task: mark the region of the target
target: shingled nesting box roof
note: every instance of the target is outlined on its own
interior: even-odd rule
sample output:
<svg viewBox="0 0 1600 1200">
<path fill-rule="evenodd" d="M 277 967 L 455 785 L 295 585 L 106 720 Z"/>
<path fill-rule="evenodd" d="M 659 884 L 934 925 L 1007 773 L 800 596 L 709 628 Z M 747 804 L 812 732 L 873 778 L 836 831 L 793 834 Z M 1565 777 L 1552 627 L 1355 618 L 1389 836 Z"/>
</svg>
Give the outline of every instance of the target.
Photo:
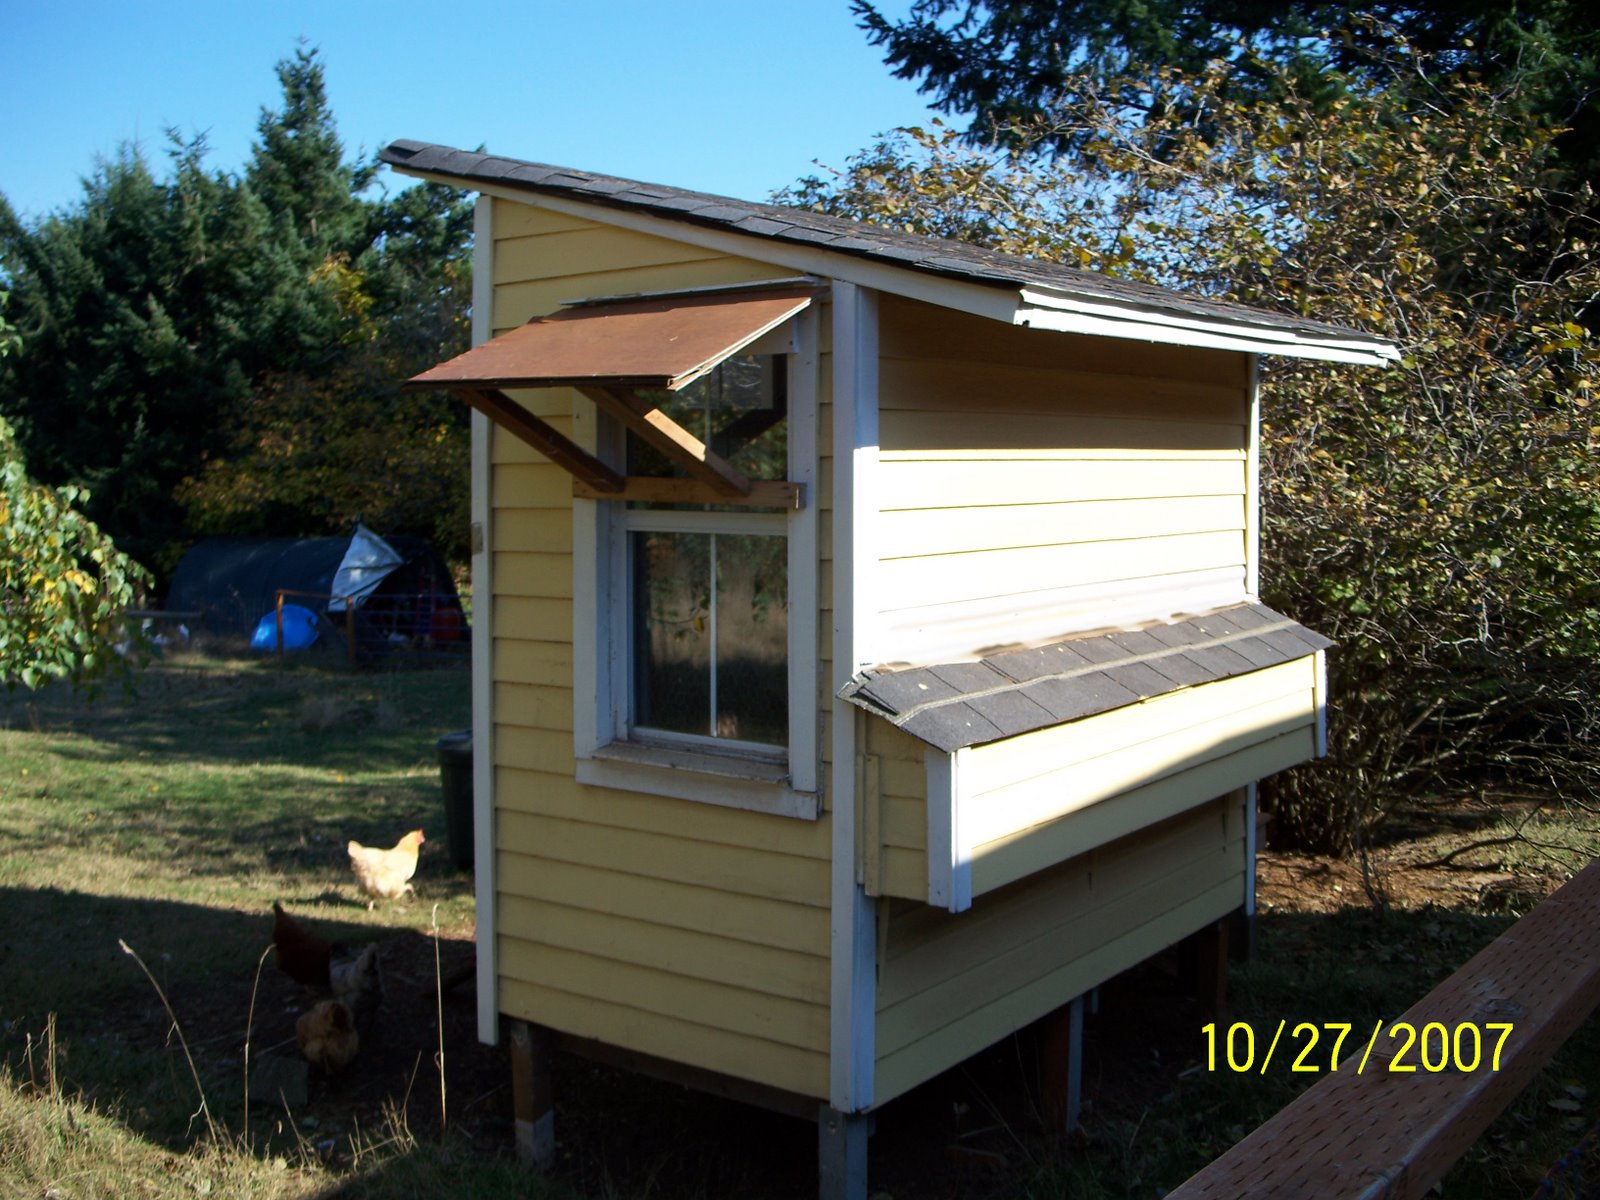
<svg viewBox="0 0 1600 1200">
<path fill-rule="evenodd" d="M 1081 634 L 1036 647 L 1003 649 L 973 661 L 896 669 L 873 669 L 859 675 L 840 695 L 942 751 L 951 752 L 1094 715 L 1184 688 L 1222 680 L 1310 655 L 1334 643 L 1261 604 L 1243 604 L 1169 623 L 1152 623 L 1138 628 Z"/>
<path fill-rule="evenodd" d="M 831 253 L 987 289 L 1016 299 L 1011 323 L 1070 331 L 1167 340 L 1331 360 L 1381 364 L 1399 357 L 1393 345 L 1384 338 L 1334 325 L 1205 298 L 1061 265 L 1010 255 L 957 241 L 907 233 L 793 207 L 754 202 L 410 140 L 396 140 L 379 153 L 379 160 L 409 173 L 508 195 L 520 193 L 560 198 Z"/>
</svg>

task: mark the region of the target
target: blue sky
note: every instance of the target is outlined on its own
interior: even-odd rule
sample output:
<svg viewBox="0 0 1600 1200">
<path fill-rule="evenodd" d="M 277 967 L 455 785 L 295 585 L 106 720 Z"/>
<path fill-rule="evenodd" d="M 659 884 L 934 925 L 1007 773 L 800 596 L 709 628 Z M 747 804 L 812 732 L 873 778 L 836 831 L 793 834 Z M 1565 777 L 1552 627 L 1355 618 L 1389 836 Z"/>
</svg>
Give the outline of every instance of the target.
<svg viewBox="0 0 1600 1200">
<path fill-rule="evenodd" d="M 123 142 L 138 141 L 153 162 L 161 161 L 167 127 L 209 134 L 212 167 L 237 170 L 247 157 L 261 107 L 279 103 L 274 63 L 292 53 L 300 37 L 321 49 L 332 104 L 347 151 L 368 154 L 397 137 L 415 138 L 695 189 L 756 200 L 814 170 L 813 159 L 835 167 L 883 131 L 931 119 L 913 83 L 894 79 L 854 22 L 847 0 L 712 0 L 684 3 L 625 0 L 423 3 L 406 0 L 257 1 L 123 0 L 119 3 L 0 0 L 0 70 L 11 102 L 0 128 L 0 190 L 23 215 L 37 216 L 74 203 L 97 157 L 112 157 Z M 889 0 L 882 9 L 899 15 L 910 1 Z"/>
</svg>

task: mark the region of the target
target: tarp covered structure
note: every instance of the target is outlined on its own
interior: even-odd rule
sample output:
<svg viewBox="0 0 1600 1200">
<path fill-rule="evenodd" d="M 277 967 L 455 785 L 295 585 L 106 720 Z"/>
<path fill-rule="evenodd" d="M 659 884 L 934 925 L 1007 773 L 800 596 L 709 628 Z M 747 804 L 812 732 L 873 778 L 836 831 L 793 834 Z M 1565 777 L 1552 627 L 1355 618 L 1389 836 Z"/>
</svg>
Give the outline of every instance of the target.
<svg viewBox="0 0 1600 1200">
<path fill-rule="evenodd" d="M 295 603 L 329 614 L 342 624 L 347 602 L 362 614 L 364 645 L 376 634 L 388 640 L 455 642 L 463 640 L 466 628 L 451 573 L 435 550 L 421 539 L 399 536 L 383 539 L 359 523 L 352 536 L 320 538 L 211 538 L 198 543 L 178 562 L 167 598 L 168 610 L 203 612 L 203 628 L 210 634 L 249 636 L 262 616 L 275 610 L 279 590 L 302 594 L 288 597 Z"/>
</svg>

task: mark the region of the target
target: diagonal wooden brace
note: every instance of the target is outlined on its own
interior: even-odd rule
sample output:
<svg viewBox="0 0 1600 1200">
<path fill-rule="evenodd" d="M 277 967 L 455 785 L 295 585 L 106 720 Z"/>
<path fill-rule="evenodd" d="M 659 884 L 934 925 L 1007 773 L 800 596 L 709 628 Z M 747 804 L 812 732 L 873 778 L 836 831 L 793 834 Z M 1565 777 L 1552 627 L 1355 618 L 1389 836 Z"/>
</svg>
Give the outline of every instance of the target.
<svg viewBox="0 0 1600 1200">
<path fill-rule="evenodd" d="M 453 394 L 519 439 L 536 449 L 579 481 L 600 493 L 619 494 L 625 486 L 623 476 L 580 447 L 551 426 L 497 389 L 456 387 L 451 389 Z"/>
<path fill-rule="evenodd" d="M 749 496 L 752 485 L 749 479 L 657 407 L 631 389 L 622 387 L 579 387 L 579 392 L 657 449 L 671 461 L 724 497 L 743 498 Z"/>
</svg>

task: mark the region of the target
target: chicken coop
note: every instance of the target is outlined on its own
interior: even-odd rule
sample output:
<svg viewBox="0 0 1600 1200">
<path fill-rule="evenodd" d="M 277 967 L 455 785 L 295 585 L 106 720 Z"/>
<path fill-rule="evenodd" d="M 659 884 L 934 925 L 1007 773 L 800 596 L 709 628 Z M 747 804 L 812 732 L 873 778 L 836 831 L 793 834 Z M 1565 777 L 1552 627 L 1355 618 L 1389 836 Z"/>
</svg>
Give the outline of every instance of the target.
<svg viewBox="0 0 1600 1200">
<path fill-rule="evenodd" d="M 552 1148 L 551 1047 L 589 1054 L 817 1120 L 822 1194 L 863 1197 L 870 1112 L 1028 1024 L 1064 1014 L 1100 983 L 1253 904 L 1254 781 L 1323 752 L 1327 640 L 1258 602 L 1257 359 L 1266 353 L 1376 366 L 1396 356 L 1391 344 L 1365 334 L 816 214 L 404 140 L 381 153 L 396 171 L 478 192 L 472 350 L 417 377 L 409 386 L 448 389 L 474 408 L 472 493 L 474 638 L 474 761 L 481 1038 L 509 1029 L 520 1147 L 536 1160 Z"/>
</svg>

